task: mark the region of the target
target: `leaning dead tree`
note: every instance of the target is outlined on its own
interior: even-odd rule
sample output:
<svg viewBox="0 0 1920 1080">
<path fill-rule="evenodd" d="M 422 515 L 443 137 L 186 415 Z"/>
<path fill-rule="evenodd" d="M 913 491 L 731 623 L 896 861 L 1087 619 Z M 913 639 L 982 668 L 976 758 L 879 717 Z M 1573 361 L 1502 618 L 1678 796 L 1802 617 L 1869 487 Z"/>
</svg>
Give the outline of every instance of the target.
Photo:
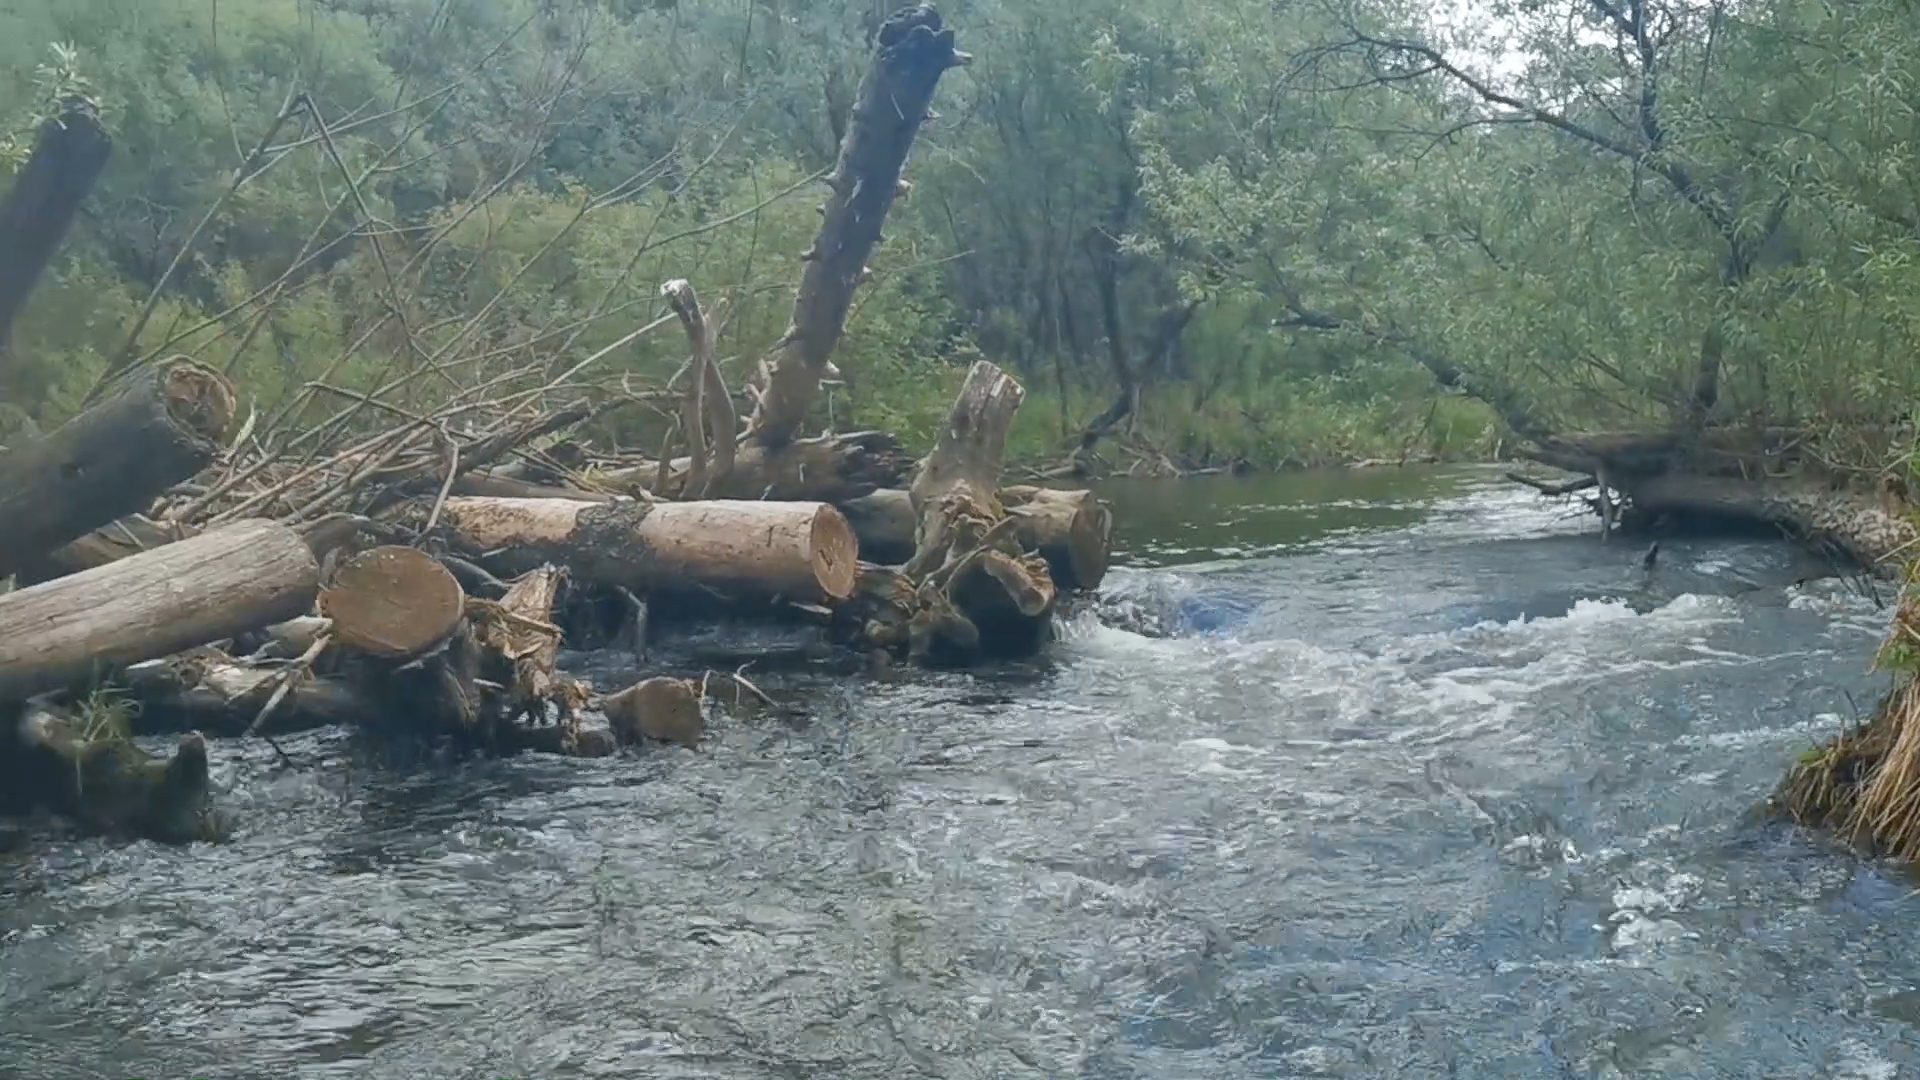
<svg viewBox="0 0 1920 1080">
<path fill-rule="evenodd" d="M 102 124 L 97 105 L 84 97 L 70 96 L 59 102 L 56 114 L 41 124 L 29 157 L 14 178 L 12 187 L 0 201 L 0 354 L 5 354 L 13 323 L 77 217 L 81 206 L 109 161 L 112 143 Z"/>
</svg>

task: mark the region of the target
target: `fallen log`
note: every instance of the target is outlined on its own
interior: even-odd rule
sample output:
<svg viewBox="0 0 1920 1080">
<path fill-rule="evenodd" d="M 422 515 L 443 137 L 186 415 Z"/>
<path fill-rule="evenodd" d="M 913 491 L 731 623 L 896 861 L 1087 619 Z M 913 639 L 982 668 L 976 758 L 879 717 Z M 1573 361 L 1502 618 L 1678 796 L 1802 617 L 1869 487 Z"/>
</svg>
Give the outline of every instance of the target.
<svg viewBox="0 0 1920 1080">
<path fill-rule="evenodd" d="M 51 433 L 0 453 L 0 577 L 10 575 L 57 549 L 119 519 L 146 511 L 157 495 L 198 472 L 212 461 L 235 415 L 234 391 L 218 373 L 188 361 L 174 361 L 138 371 L 111 397 L 91 407 Z"/>
<path fill-rule="evenodd" d="M 811 603 L 842 601 L 853 591 L 858 557 L 858 543 L 843 514 L 825 503 L 722 500 L 681 503 L 594 503 L 574 500 L 453 497 L 442 507 L 441 530 L 448 544 L 511 573 L 550 563 L 564 566 L 581 583 L 625 587 L 639 594 L 704 589 L 726 595 Z"/>
<path fill-rule="evenodd" d="M 740 446 L 731 467 L 724 476 L 715 475 L 706 487 L 709 498 L 775 501 L 815 501 L 839 504 L 906 481 L 914 463 L 893 435 L 883 432 L 858 432 L 791 441 L 773 452 L 752 442 Z M 665 488 L 659 484 L 659 462 L 649 461 L 600 473 L 597 479 L 617 491 L 677 498 L 691 472 L 691 458 L 682 457 L 670 461 Z"/>
<path fill-rule="evenodd" d="M 75 94 L 62 100 L 58 113 L 41 124 L 32 150 L 0 205 L 0 355 L 5 355 L 14 321 L 63 240 L 110 158 L 112 143 L 101 122 L 97 104 Z"/>
<path fill-rule="evenodd" d="M 315 598 L 320 568 L 297 532 L 271 521 L 245 520 L 103 566 L 0 596 L 0 701 L 14 700 L 83 683 L 108 669 L 172 654 L 307 613 Z"/>
<path fill-rule="evenodd" d="M 117 718 L 103 715 L 76 716 L 37 700 L 17 710 L 0 747 L 0 813 L 23 814 L 42 809 L 65 816 L 90 831 L 177 844 L 218 838 L 218 824 L 210 813 L 207 746 L 197 731 L 181 736 L 174 756 L 163 759 L 147 754 L 130 741 Z"/>
<path fill-rule="evenodd" d="M 1089 491 L 1023 486 L 1000 488 L 999 496 L 1007 512 L 1019 519 L 1012 532 L 1022 550 L 1038 552 L 1046 559 L 1056 585 L 1062 589 L 1089 590 L 1098 588 L 1110 561 L 1112 518 L 1110 506 Z M 912 555 L 918 520 L 908 491 L 883 489 L 839 505 L 857 535 L 863 560 L 885 565 L 905 563 Z"/>
<path fill-rule="evenodd" d="M 827 181 L 830 191 L 815 242 L 802 256 L 803 269 L 788 328 L 761 363 L 764 379 L 747 429 L 750 441 L 764 448 L 782 448 L 798 435 L 844 327 L 854 291 L 868 277 L 867 259 L 880 238 L 884 220 L 902 184 L 902 173 L 911 145 L 927 116 L 938 81 L 945 72 L 972 59 L 955 48 L 955 33 L 932 7 L 923 3 L 890 14 L 876 34 L 874 59 L 858 90 L 835 166 Z"/>
<path fill-rule="evenodd" d="M 1623 490 L 1635 515 L 1651 520 L 1665 514 L 1670 518 L 1740 523 L 1777 528 L 1795 540 L 1834 549 L 1876 574 L 1892 577 L 1899 572 L 1898 555 L 1912 551 L 1920 535 L 1904 506 L 1892 507 L 1874 497 L 1835 487 L 1814 479 L 1789 478 L 1753 480 L 1671 473 L 1630 481 Z"/>
<path fill-rule="evenodd" d="M 909 493 L 920 520 L 915 554 L 901 570 L 914 583 L 916 608 L 910 620 L 909 655 L 918 662 L 941 665 L 962 664 L 982 656 L 1023 655 L 1037 651 L 1049 636 L 1056 590 L 1044 558 L 1024 555 L 1014 534 L 1022 519 L 1008 514 L 998 497 L 997 482 L 1006 436 L 1025 392 L 1018 382 L 987 361 L 979 361 L 972 367 L 932 451 L 924 460 Z"/>
<path fill-rule="evenodd" d="M 170 521 L 157 521 L 142 514 L 132 514 L 91 532 L 43 556 L 31 560 L 21 566 L 15 574 L 16 584 L 24 587 L 100 566 L 195 535 L 199 530 L 186 524 Z"/>
</svg>

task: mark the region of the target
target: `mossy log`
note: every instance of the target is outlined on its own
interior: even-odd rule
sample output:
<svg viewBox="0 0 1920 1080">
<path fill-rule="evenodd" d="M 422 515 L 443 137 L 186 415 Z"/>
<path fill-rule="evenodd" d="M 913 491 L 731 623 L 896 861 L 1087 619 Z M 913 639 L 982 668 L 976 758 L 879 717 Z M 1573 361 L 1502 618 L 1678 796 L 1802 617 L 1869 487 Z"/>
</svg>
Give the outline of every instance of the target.
<svg viewBox="0 0 1920 1080">
<path fill-rule="evenodd" d="M 1018 519 L 1012 533 L 1022 550 L 1043 555 L 1057 586 L 1062 589 L 1093 590 L 1101 584 L 1111 559 L 1112 517 L 1110 506 L 1089 491 L 1012 485 L 999 490 L 1000 501 L 1008 513 Z M 863 560 L 884 565 L 900 565 L 912 557 L 919 520 L 908 491 L 884 489 L 840 505 L 857 535 Z"/>
<path fill-rule="evenodd" d="M 65 545 L 128 515 L 145 512 L 156 497 L 169 487 L 190 478 L 212 461 L 235 415 L 233 390 L 219 374 L 190 361 L 176 361 L 145 368 L 131 376 L 115 393 L 52 432 L 0 452 L 0 577 L 11 575 Z"/>
<path fill-rule="evenodd" d="M 10 715 L 7 740 L 0 741 L 0 813 L 23 814 L 43 809 L 66 817 L 92 832 L 178 844 L 219 838 L 219 828 L 210 808 L 207 744 L 197 731 L 183 734 L 171 759 L 151 756 L 130 741 L 119 719 L 109 715 L 77 716 L 40 700 L 3 710 Z"/>
<path fill-rule="evenodd" d="M 843 601 L 853 591 L 858 557 L 858 543 L 843 514 L 826 503 L 729 500 L 650 504 L 631 502 L 604 504 L 572 500 L 457 497 L 447 500 L 440 521 L 448 544 L 508 573 L 550 563 L 566 567 L 577 582 L 622 587 L 640 594 L 705 590 L 721 595 L 815 603 Z"/>
<path fill-rule="evenodd" d="M 20 700 L 39 693 L 83 684 L 106 671 L 217 641 L 307 613 L 316 595 L 320 567 L 297 532 L 269 520 L 244 520 L 97 568 L 0 596 L 0 701 Z"/>
</svg>

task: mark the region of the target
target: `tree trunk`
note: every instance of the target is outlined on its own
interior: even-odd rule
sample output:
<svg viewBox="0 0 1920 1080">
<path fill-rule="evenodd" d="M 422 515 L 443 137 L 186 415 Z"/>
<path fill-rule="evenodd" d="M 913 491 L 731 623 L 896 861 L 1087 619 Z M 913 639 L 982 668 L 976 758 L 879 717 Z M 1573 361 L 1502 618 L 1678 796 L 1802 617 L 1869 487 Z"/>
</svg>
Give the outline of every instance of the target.
<svg viewBox="0 0 1920 1080">
<path fill-rule="evenodd" d="M 14 700 L 84 682 L 100 671 L 171 654 L 308 613 L 316 595 L 319 569 L 311 552 L 297 532 L 271 521 L 245 520 L 98 568 L 0 596 L 0 701 Z"/>
<path fill-rule="evenodd" d="M 1012 532 L 1023 551 L 1038 551 L 1046 560 L 1055 583 L 1062 589 L 1091 590 L 1099 587 L 1110 561 L 1112 518 L 1110 507 L 1089 491 L 1017 486 L 1000 489 L 999 496 L 1007 512 L 1019 519 Z M 912 556 L 918 520 L 908 491 L 884 489 L 841 505 L 858 538 L 861 557 L 868 562 L 885 565 L 903 564 Z"/>
<path fill-rule="evenodd" d="M 945 665 L 968 662 L 982 655 L 1029 654 L 1045 643 L 1056 593 L 1044 559 L 1023 556 L 1013 532 L 1021 520 L 1008 515 L 998 498 L 997 481 L 1006 435 L 1025 393 L 1020 384 L 988 361 L 975 363 L 937 440 L 909 491 L 919 521 L 915 554 L 902 570 L 914 583 L 917 608 L 912 617 L 910 656 L 924 663 Z"/>
<path fill-rule="evenodd" d="M 903 167 L 943 72 L 971 59 L 954 49 L 954 32 L 931 6 L 921 4 L 891 15 L 878 32 L 873 63 L 864 79 L 829 184 L 831 191 L 818 235 L 806 254 L 789 327 L 762 362 L 764 386 L 747 430 L 762 448 L 780 448 L 797 437 L 844 326 L 854 291 L 867 275 L 866 263 L 901 184 Z"/>
<path fill-rule="evenodd" d="M 891 433 L 862 432 L 793 441 L 772 452 L 751 441 L 740 446 L 730 471 L 708 486 L 708 496 L 717 499 L 846 502 L 885 487 L 899 487 L 906 479 L 913 463 Z M 676 497 L 684 488 L 690 468 L 689 458 L 676 458 L 670 465 L 666 489 L 657 492 L 659 464 L 651 461 L 603 473 L 603 480 L 617 489 L 633 493 L 644 492 L 663 497 Z"/>
<path fill-rule="evenodd" d="M 61 113 L 41 125 L 31 156 L 16 175 L 12 187 L 0 204 L 0 357 L 7 353 L 11 326 L 57 250 L 110 157 L 112 142 L 101 124 L 97 106 L 84 98 L 70 97 L 61 102 Z"/>
<path fill-rule="evenodd" d="M 193 476 L 212 461 L 234 417 L 234 394 L 222 376 L 196 364 L 182 361 L 141 370 L 112 397 L 87 410 L 49 434 L 0 454 L 0 578 L 12 574 L 36 559 L 121 518 L 147 510 L 152 500 L 171 486 Z"/>
<path fill-rule="evenodd" d="M 370 657 L 399 662 L 412 661 L 443 645 L 459 628 L 464 617 L 466 595 L 452 573 L 431 556 L 413 547 L 383 546 L 363 551 L 340 564 L 317 602 L 321 615 L 331 621 L 331 637 L 340 647 Z"/>
<path fill-rule="evenodd" d="M 26 563 L 15 573 L 16 584 L 24 587 L 100 566 L 195 535 L 199 531 L 190 525 L 171 521 L 156 521 L 141 514 L 132 514 L 91 532 L 47 554 Z"/>
<path fill-rule="evenodd" d="M 813 603 L 839 601 L 852 594 L 857 570 L 857 540 L 842 513 L 827 504 L 718 500 L 683 503 L 597 503 L 556 499 L 455 498 L 446 501 L 441 522 L 449 543 L 504 568 L 527 568 L 547 563 L 564 566 L 583 583 L 624 587 L 640 593 L 705 589 L 725 595 Z"/>
<path fill-rule="evenodd" d="M 195 730 L 218 737 L 238 737 L 248 734 L 286 680 L 285 667 L 248 664 L 208 648 L 129 666 L 121 680 L 138 709 L 132 725 L 140 733 Z M 383 705 L 346 680 L 329 674 L 297 678 L 256 731 L 271 735 L 331 726 L 353 726 L 377 714 Z"/>
</svg>

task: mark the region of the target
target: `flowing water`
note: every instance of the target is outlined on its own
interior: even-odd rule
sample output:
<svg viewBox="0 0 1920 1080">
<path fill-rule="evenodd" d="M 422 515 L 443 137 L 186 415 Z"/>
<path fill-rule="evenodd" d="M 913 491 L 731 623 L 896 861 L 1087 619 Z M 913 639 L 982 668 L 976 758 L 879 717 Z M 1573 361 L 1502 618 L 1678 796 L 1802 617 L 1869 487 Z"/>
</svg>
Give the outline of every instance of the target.
<svg viewBox="0 0 1920 1080">
<path fill-rule="evenodd" d="M 0 861 L 0 1077 L 815 1078 L 1760 1077 L 1920 1076 L 1920 934 L 1908 879 L 1747 813 L 1796 755 L 1870 705 L 1880 685 L 1865 669 L 1886 615 L 1818 562 L 1765 540 L 1668 542 L 1650 572 L 1637 545 L 1600 545 L 1589 524 L 1479 471 L 1404 472 L 1115 487 L 1125 564 L 1110 580 L 1103 618 L 1078 615 L 1045 665 L 986 674 L 850 680 L 800 669 L 769 679 L 805 705 L 782 719 L 721 720 L 708 746 L 599 761 L 537 759 L 404 769 L 374 765 L 345 736 L 319 733 L 286 746 L 302 767 L 277 774 L 268 750 L 220 745 L 216 767 L 243 825 L 231 844 L 175 850 L 28 836 Z"/>
</svg>

